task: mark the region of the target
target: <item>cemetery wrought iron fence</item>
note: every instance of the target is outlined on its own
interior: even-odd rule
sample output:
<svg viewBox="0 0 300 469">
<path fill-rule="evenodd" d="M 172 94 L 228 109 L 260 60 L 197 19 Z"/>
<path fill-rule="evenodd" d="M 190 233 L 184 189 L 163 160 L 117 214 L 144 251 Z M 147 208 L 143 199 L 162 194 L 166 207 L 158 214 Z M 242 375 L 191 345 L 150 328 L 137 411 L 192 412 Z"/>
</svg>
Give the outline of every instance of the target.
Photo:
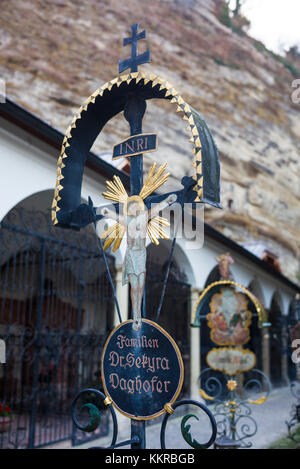
<svg viewBox="0 0 300 469">
<path fill-rule="evenodd" d="M 299 443 L 299 439 L 295 438 L 295 429 L 296 431 L 298 425 L 300 425 L 300 381 L 292 381 L 290 384 L 290 390 L 293 397 L 295 399 L 292 404 L 290 412 L 290 416 L 289 420 L 285 422 L 287 426 L 288 432 L 288 437 L 292 440 L 297 443 Z"/>
<path fill-rule="evenodd" d="M 256 434 L 258 429 L 258 424 L 251 411 L 251 405 L 261 405 L 266 401 L 271 391 L 271 383 L 267 375 L 260 370 L 254 368 L 245 373 L 241 373 L 231 376 L 219 371 L 214 371 L 210 368 L 206 368 L 201 373 L 199 377 L 199 391 L 201 396 L 210 406 L 216 421 L 217 431 L 217 438 L 215 442 L 220 447 L 228 447 L 228 443 L 235 444 L 235 447 L 250 448 L 253 444 L 250 438 Z"/>
<path fill-rule="evenodd" d="M 69 230 L 57 230 L 52 226 L 49 213 L 33 211 L 22 208 L 14 208 L 0 223 L 0 337 L 6 344 L 6 363 L 0 365 L 0 404 L 10 410 L 6 426 L 0 426 L 0 448 L 36 448 L 71 439 L 73 446 L 108 433 L 108 416 L 105 412 L 97 431 L 87 436 L 73 425 L 71 418 L 71 404 L 76 394 L 82 387 L 93 386 L 100 390 L 99 366 L 102 347 L 109 329 L 113 310 L 113 303 L 111 289 L 93 230 L 84 229 L 80 233 Z M 107 256 L 112 273 L 114 268 L 113 257 Z"/>
</svg>

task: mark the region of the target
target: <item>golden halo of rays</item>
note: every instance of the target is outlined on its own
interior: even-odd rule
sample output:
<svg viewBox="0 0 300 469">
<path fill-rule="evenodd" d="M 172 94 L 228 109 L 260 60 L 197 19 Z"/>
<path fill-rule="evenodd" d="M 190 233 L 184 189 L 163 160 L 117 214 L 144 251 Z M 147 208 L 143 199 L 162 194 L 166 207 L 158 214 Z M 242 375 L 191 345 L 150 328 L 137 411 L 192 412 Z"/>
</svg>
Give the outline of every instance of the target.
<svg viewBox="0 0 300 469">
<path fill-rule="evenodd" d="M 114 175 L 113 177 L 113 181 L 106 181 L 106 185 L 109 190 L 110 191 L 103 192 L 102 194 L 105 198 L 114 202 L 121 203 L 123 204 L 127 202 L 128 196 L 127 192 L 121 180 L 118 176 Z"/>
<path fill-rule="evenodd" d="M 123 214 L 127 216 L 127 207 L 129 202 L 135 201 L 140 204 L 141 209 L 145 210 L 145 206 L 143 200 L 151 194 L 167 180 L 170 174 L 171 173 L 164 173 L 166 168 L 166 162 L 156 170 L 156 163 L 153 163 L 148 173 L 139 195 L 129 197 L 119 177 L 114 176 L 112 181 L 106 181 L 106 185 L 109 190 L 102 193 L 105 198 L 114 202 L 123 204 Z M 100 237 L 104 241 L 103 248 L 105 250 L 113 244 L 113 253 L 119 248 L 127 228 L 121 222 L 116 222 L 104 231 Z M 159 246 L 159 239 L 170 239 L 164 228 L 171 226 L 167 219 L 159 216 L 156 216 L 148 221 L 147 230 L 148 235 L 152 243 Z"/>
<path fill-rule="evenodd" d="M 176 105 L 176 112 L 181 114 L 183 120 L 187 121 L 187 129 L 190 133 L 189 141 L 193 144 L 193 148 L 192 152 L 195 158 L 193 164 L 195 171 L 193 178 L 195 181 L 194 189 L 197 193 L 195 201 L 199 201 L 203 195 L 202 153 L 200 138 L 191 107 L 188 105 L 172 85 L 167 81 L 153 74 L 146 74 L 142 72 L 134 72 L 116 77 L 103 85 L 90 95 L 74 116 L 65 134 L 62 145 L 60 155 L 57 162 L 57 174 L 56 183 L 53 200 L 51 208 L 52 224 L 58 224 L 57 213 L 60 209 L 59 202 L 61 199 L 60 192 L 63 188 L 63 169 L 66 165 L 66 160 L 69 156 L 66 152 L 67 148 L 71 145 L 72 131 L 76 126 L 83 113 L 88 111 L 88 107 L 92 106 L 95 102 L 96 98 L 102 98 L 104 93 L 109 93 L 113 87 L 118 87 L 125 82 L 129 84 L 134 81 L 137 83 L 142 80 L 145 85 L 150 82 L 152 87 L 160 85 L 159 90 L 164 92 L 166 97 L 171 97 L 170 103 Z"/>
</svg>

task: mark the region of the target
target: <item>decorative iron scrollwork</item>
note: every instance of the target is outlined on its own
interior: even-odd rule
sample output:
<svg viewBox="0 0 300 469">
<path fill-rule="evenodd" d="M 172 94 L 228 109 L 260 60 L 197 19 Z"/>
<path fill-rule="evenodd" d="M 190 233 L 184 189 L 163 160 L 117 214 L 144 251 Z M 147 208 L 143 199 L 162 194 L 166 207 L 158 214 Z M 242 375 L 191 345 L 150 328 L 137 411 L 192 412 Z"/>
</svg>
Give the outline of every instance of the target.
<svg viewBox="0 0 300 469">
<path fill-rule="evenodd" d="M 75 426 L 80 430 L 86 432 L 92 432 L 96 430 L 99 426 L 101 421 L 101 410 L 96 403 L 86 402 L 80 405 L 80 410 L 88 409 L 89 413 L 89 419 L 88 423 L 82 424 L 79 421 L 77 414 L 77 404 L 82 400 L 86 400 L 91 399 L 93 394 L 100 402 L 102 401 L 104 405 L 106 405 L 110 412 L 112 418 L 113 424 L 113 431 L 111 443 L 110 448 L 113 448 L 115 446 L 118 432 L 118 427 L 116 414 L 111 402 L 107 402 L 105 394 L 98 390 L 93 388 L 87 388 L 80 391 L 77 395 L 73 402 L 72 407 L 72 418 Z"/>
<path fill-rule="evenodd" d="M 292 395 L 296 400 L 296 402 L 293 402 L 290 413 L 290 420 L 285 422 L 287 426 L 288 430 L 288 437 L 294 441 L 294 442 L 299 443 L 299 439 L 295 439 L 295 433 L 293 429 L 295 429 L 295 426 L 300 424 L 300 382 L 298 381 L 294 381 L 290 383 L 290 390 Z"/>
<path fill-rule="evenodd" d="M 183 405 L 192 405 L 196 406 L 202 410 L 209 418 L 211 425 L 212 432 L 209 440 L 205 443 L 200 443 L 192 437 L 191 432 L 190 434 L 191 425 L 186 423 L 192 418 L 194 418 L 199 421 L 198 417 L 193 414 L 188 414 L 182 418 L 181 425 L 181 433 L 183 438 L 192 448 L 197 449 L 203 449 L 207 448 L 212 445 L 216 437 L 217 431 L 217 427 L 215 419 L 213 415 L 207 407 L 201 403 L 197 401 L 188 399 L 184 399 L 172 405 L 174 411 L 179 407 Z M 166 428 L 168 420 L 171 414 L 170 413 L 166 413 L 163 419 L 161 427 L 160 439 L 161 443 L 161 448 L 166 450 L 165 438 Z"/>
<path fill-rule="evenodd" d="M 216 420 L 217 432 L 218 437 L 225 436 L 235 442 L 239 443 L 241 447 L 249 448 L 253 445 L 249 438 L 255 435 L 257 431 L 257 424 L 252 414 L 249 404 L 259 405 L 264 403 L 269 395 L 271 390 L 271 384 L 269 378 L 261 371 L 257 369 L 253 369 L 244 376 L 245 380 L 242 389 L 238 389 L 237 382 L 235 379 L 220 372 L 211 376 L 207 373 L 211 371 L 208 367 L 200 375 L 199 382 L 202 387 L 199 392 L 203 398 L 214 402 L 213 414 Z M 256 399 L 250 399 L 250 397 L 256 397 Z"/>
<path fill-rule="evenodd" d="M 90 399 L 93 394 L 99 398 L 109 408 L 113 423 L 113 433 L 111 443 L 108 447 L 94 447 L 91 449 L 111 449 L 116 448 L 134 443 L 138 443 L 136 436 L 129 440 L 118 443 L 116 443 L 118 432 L 117 417 L 112 404 L 102 392 L 96 389 L 88 388 L 79 392 L 72 405 L 72 418 L 75 426 L 80 430 L 86 432 L 94 432 L 98 427 L 101 420 L 101 410 L 95 403 L 87 402 L 80 405 L 80 410 L 88 409 L 89 413 L 89 419 L 88 423 L 81 424 L 78 417 L 78 411 L 77 407 L 80 400 Z M 185 405 L 192 405 L 197 407 L 208 416 L 211 426 L 211 435 L 208 441 L 204 443 L 200 443 L 190 434 L 191 424 L 187 423 L 192 417 L 198 421 L 200 420 L 195 414 L 188 414 L 181 419 L 181 433 L 184 440 L 194 449 L 205 449 L 212 445 L 215 440 L 217 433 L 217 426 L 215 418 L 208 408 L 200 402 L 193 400 L 185 399 L 173 404 L 171 408 L 167 410 L 162 421 L 160 436 L 161 448 L 166 450 L 165 436 L 168 419 L 178 407 Z"/>
</svg>

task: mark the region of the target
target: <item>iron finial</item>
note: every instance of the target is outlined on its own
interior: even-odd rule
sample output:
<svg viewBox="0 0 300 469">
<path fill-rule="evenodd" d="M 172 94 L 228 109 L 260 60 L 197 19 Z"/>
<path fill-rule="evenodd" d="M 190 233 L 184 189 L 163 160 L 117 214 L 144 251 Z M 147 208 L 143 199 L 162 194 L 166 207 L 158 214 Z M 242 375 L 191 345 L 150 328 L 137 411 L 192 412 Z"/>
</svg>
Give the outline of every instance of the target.
<svg viewBox="0 0 300 469">
<path fill-rule="evenodd" d="M 148 63 L 151 61 L 150 56 L 150 51 L 149 49 L 145 52 L 139 55 L 138 54 L 138 46 L 137 41 L 146 37 L 146 29 L 139 33 L 138 34 L 138 30 L 139 24 L 137 23 L 131 26 L 132 36 L 130 37 L 124 38 L 123 43 L 123 47 L 131 43 L 131 57 L 123 60 L 119 60 L 119 73 L 121 73 L 129 67 L 131 72 L 138 72 L 138 66 L 144 63 Z"/>
</svg>

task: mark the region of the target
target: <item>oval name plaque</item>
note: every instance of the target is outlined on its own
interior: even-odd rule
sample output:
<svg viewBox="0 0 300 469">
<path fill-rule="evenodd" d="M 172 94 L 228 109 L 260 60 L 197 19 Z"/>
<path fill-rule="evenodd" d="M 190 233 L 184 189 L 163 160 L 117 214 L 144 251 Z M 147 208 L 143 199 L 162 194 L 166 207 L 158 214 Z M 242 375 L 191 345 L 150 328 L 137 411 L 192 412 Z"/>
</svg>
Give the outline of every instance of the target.
<svg viewBox="0 0 300 469">
<path fill-rule="evenodd" d="M 115 328 L 108 337 L 103 350 L 101 364 L 101 374 L 105 395 L 111 399 L 114 407 L 127 417 L 138 420 L 145 420 L 155 418 L 165 412 L 164 406 L 175 402 L 181 390 L 184 371 L 180 352 L 176 344 L 169 334 L 157 324 L 147 319 L 142 319 L 142 325 L 139 331 L 135 331 L 132 326 L 132 320 L 125 321 Z"/>
</svg>

